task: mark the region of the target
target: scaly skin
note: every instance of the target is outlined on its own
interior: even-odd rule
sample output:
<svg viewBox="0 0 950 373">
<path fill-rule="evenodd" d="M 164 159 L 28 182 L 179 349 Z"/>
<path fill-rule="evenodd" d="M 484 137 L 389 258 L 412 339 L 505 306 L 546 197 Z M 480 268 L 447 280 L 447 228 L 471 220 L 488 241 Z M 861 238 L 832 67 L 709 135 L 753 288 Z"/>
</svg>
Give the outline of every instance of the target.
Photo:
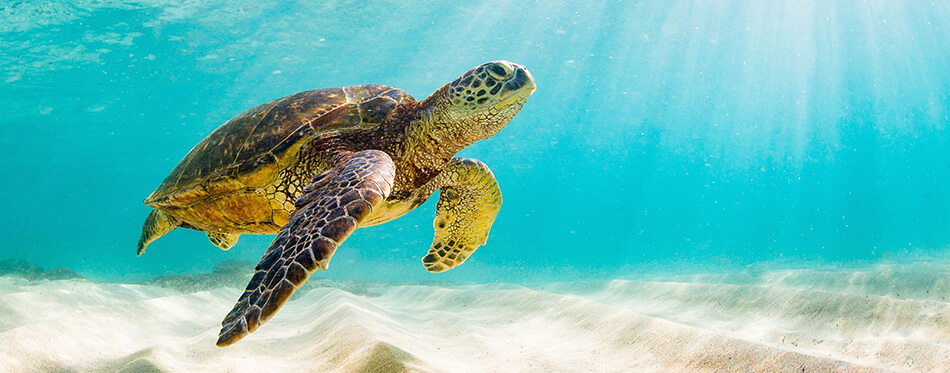
<svg viewBox="0 0 950 373">
<path fill-rule="evenodd" d="M 380 205 L 389 195 L 394 174 L 394 167 L 391 159 L 386 153 L 376 150 L 368 150 L 344 155 L 336 167 L 315 177 L 307 189 L 311 191 L 298 201 L 299 208 L 265 253 L 246 289 L 232 310 L 223 320 L 217 346 L 230 345 L 255 330 L 273 316 L 276 312 L 316 269 L 326 269 L 332 256 L 341 243 L 356 229 L 358 225 L 375 207 Z"/>
<path fill-rule="evenodd" d="M 436 209 L 436 217 L 434 221 L 435 237 L 428 253 L 422 260 L 426 269 L 435 273 L 442 272 L 453 268 L 462 263 L 480 246 L 486 243 L 490 229 L 502 204 L 502 196 L 497 181 L 487 165 L 477 160 L 455 158 L 445 166 L 442 172 L 425 187 L 440 189 L 440 196 Z"/>
</svg>

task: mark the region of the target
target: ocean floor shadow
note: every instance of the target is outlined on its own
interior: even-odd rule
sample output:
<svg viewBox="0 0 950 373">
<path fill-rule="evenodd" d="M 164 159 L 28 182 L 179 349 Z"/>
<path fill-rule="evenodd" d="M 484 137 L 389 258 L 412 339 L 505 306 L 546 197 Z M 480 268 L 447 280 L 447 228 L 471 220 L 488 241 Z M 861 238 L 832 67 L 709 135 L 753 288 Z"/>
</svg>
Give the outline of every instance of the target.
<svg viewBox="0 0 950 373">
<path fill-rule="evenodd" d="M 185 293 L 189 293 L 212 290 L 218 288 L 227 288 L 244 289 L 253 275 L 256 263 L 243 260 L 225 260 L 216 265 L 210 273 L 163 275 L 145 281 L 141 284 L 172 289 Z M 307 291 L 317 288 L 336 288 L 353 294 L 365 296 L 375 296 L 379 295 L 377 288 L 396 285 L 413 285 L 450 286 L 454 283 L 429 281 L 407 282 L 364 281 L 321 278 L 317 276 L 313 276 L 301 286 L 300 291 Z"/>
<path fill-rule="evenodd" d="M 76 272 L 66 267 L 57 267 L 47 270 L 21 259 L 8 259 L 4 260 L 0 260 L 0 276 L 11 276 L 23 278 L 30 281 L 53 280 L 76 279 L 85 278 Z"/>
</svg>

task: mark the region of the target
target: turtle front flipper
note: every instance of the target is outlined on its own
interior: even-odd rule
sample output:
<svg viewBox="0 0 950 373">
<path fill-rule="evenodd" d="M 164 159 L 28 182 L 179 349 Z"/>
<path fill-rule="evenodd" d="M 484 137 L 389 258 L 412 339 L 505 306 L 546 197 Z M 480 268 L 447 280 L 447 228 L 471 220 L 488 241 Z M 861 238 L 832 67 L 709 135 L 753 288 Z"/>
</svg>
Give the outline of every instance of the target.
<svg viewBox="0 0 950 373">
<path fill-rule="evenodd" d="M 379 150 L 366 150 L 346 155 L 329 170 L 314 177 L 312 183 L 304 189 L 306 193 L 297 200 L 297 208 L 265 253 L 255 270 L 254 276 L 232 310 L 223 321 L 217 345 L 223 347 L 234 343 L 255 330 L 269 319 L 309 277 L 318 268 L 326 270 L 329 262 L 336 249 L 357 227 L 361 221 L 388 198 L 394 178 L 395 168 L 390 156 Z"/>
<path fill-rule="evenodd" d="M 497 181 L 487 165 L 477 160 L 456 158 L 452 160 L 432 182 L 440 189 L 440 197 L 436 207 L 435 230 L 435 237 L 428 253 L 422 260 L 425 268 L 431 272 L 442 272 L 453 268 L 462 263 L 480 246 L 485 244 L 492 224 L 502 204 L 502 197 Z"/>
</svg>

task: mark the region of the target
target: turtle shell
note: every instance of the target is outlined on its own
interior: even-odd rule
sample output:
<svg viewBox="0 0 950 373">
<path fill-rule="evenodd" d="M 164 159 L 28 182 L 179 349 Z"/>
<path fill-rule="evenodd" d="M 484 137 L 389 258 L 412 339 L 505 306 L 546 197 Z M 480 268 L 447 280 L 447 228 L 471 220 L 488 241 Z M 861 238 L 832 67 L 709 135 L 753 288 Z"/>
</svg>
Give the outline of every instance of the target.
<svg viewBox="0 0 950 373">
<path fill-rule="evenodd" d="M 371 84 L 350 87 L 322 89 L 302 92 L 263 104 L 246 111 L 225 123 L 200 142 L 185 156 L 160 185 L 145 201 L 148 206 L 180 208 L 191 206 L 207 198 L 240 190 L 251 190 L 266 187 L 274 182 L 278 171 L 289 166 L 297 157 L 297 152 L 309 141 L 329 133 L 357 129 L 367 129 L 379 125 L 394 106 L 415 101 L 407 92 L 388 86 Z"/>
</svg>

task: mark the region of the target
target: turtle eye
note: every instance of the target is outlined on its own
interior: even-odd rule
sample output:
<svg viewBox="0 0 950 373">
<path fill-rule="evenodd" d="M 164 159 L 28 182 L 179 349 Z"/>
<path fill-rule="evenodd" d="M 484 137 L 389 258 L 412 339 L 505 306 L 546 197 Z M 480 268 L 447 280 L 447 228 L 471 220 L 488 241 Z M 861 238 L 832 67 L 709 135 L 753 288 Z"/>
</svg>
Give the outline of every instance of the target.
<svg viewBox="0 0 950 373">
<path fill-rule="evenodd" d="M 496 62 L 489 64 L 486 68 L 490 75 L 499 80 L 506 80 L 513 69 L 507 64 L 503 62 Z"/>
</svg>

